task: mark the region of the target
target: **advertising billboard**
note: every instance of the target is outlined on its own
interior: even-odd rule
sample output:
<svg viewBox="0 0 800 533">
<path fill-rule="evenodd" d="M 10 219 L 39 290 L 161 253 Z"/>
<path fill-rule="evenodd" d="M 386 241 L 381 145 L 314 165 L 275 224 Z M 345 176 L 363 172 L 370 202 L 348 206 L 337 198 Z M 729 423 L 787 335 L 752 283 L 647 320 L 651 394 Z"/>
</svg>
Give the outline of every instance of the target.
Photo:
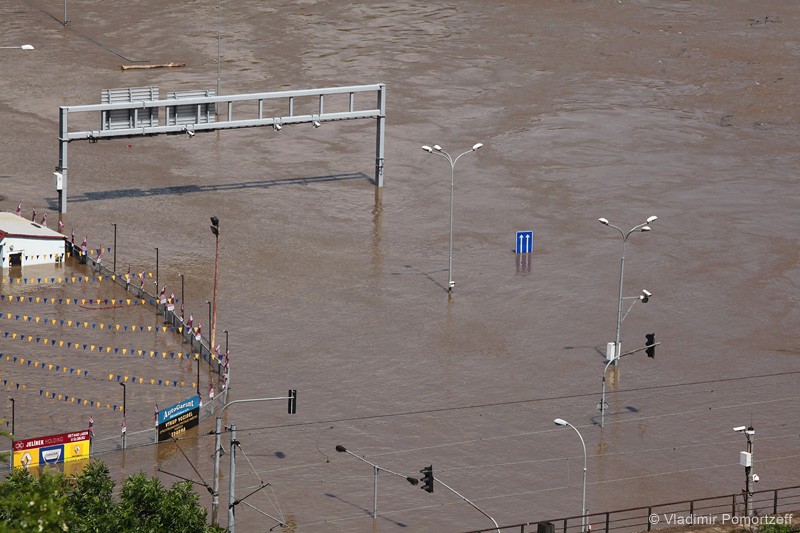
<svg viewBox="0 0 800 533">
<path fill-rule="evenodd" d="M 28 468 L 42 465 L 63 463 L 88 458 L 90 453 L 90 433 L 88 429 L 80 431 L 16 441 L 14 442 L 13 463 L 14 468 L 23 467 Z"/>
<path fill-rule="evenodd" d="M 199 420 L 200 400 L 198 394 L 179 403 L 158 412 L 158 442 L 162 442 L 178 436 L 182 434 L 188 429 L 198 426 Z"/>
</svg>

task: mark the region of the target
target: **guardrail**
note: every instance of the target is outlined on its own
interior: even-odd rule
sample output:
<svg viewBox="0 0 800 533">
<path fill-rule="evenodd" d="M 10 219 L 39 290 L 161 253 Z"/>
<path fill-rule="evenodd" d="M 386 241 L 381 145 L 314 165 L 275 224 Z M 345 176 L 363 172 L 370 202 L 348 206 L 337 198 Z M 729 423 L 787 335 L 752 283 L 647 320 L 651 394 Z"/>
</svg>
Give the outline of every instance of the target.
<svg viewBox="0 0 800 533">
<path fill-rule="evenodd" d="M 593 533 L 626 533 L 648 531 L 667 527 L 717 525 L 748 526 L 759 522 L 746 516 L 743 493 L 672 502 L 633 508 L 589 514 L 587 519 Z M 800 510 L 800 485 L 753 492 L 753 509 L 756 516 L 777 515 Z M 489 533 L 499 531 L 509 533 L 581 533 L 582 515 L 570 516 L 570 517 L 523 523 L 505 526 L 471 530 L 464 533 Z"/>
</svg>

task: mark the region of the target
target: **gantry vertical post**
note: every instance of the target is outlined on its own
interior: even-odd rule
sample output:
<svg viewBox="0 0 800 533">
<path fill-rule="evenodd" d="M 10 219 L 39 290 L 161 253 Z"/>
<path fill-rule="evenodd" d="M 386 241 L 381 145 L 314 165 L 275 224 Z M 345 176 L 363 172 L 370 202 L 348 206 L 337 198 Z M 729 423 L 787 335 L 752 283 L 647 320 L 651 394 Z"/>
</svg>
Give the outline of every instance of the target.
<svg viewBox="0 0 800 533">
<path fill-rule="evenodd" d="M 385 84 L 379 84 L 377 105 L 379 110 L 379 115 L 376 120 L 376 155 L 375 178 L 375 183 L 378 188 L 383 188 L 383 182 L 384 156 L 385 134 L 386 104 L 386 88 Z"/>
<path fill-rule="evenodd" d="M 60 213 L 65 213 L 67 206 L 67 171 L 68 165 L 67 161 L 68 137 L 68 118 L 67 120 L 68 112 L 65 107 L 60 107 L 59 120 L 59 164 L 56 170 L 62 174 L 62 188 L 58 191 L 58 208 Z"/>
</svg>

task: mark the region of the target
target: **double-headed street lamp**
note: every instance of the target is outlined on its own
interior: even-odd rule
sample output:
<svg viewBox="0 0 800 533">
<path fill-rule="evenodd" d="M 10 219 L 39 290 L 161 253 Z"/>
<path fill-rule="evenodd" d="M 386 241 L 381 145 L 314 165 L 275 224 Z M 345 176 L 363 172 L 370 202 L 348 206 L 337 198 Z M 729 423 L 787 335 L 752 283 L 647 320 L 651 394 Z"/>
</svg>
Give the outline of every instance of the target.
<svg viewBox="0 0 800 533">
<path fill-rule="evenodd" d="M 583 477 L 582 513 L 582 533 L 587 533 L 587 522 L 588 520 L 586 504 L 586 490 L 587 468 L 587 454 L 584 440 L 578 429 L 567 421 L 560 418 L 555 418 L 554 423 L 559 426 L 569 426 L 577 433 L 582 443 L 584 456 Z"/>
<path fill-rule="evenodd" d="M 622 293 L 623 289 L 625 250 L 627 241 L 630 235 L 637 231 L 647 232 L 651 230 L 649 225 L 658 218 L 655 216 L 650 216 L 642 223 L 635 226 L 627 232 L 612 224 L 605 218 L 597 219 L 601 224 L 616 229 L 621 235 L 623 239 L 620 263 L 620 270 L 616 327 L 614 349 L 611 359 L 616 359 L 621 353 L 620 339 L 621 322 L 625 319 L 622 315 L 622 306 L 623 298 Z M 637 300 L 641 299 L 645 304 L 651 295 L 648 291 L 644 290 L 641 296 L 633 297 Z"/>
<path fill-rule="evenodd" d="M 450 209 L 449 224 L 449 251 L 448 274 L 448 284 L 447 289 L 448 293 L 452 292 L 455 284 L 453 280 L 452 273 L 453 241 L 453 217 L 454 195 L 454 171 L 455 165 L 459 158 L 482 147 L 483 143 L 475 143 L 471 149 L 459 155 L 454 159 L 438 145 L 431 147 L 426 145 L 421 147 L 424 151 L 441 156 L 447 160 L 451 167 Z"/>
</svg>

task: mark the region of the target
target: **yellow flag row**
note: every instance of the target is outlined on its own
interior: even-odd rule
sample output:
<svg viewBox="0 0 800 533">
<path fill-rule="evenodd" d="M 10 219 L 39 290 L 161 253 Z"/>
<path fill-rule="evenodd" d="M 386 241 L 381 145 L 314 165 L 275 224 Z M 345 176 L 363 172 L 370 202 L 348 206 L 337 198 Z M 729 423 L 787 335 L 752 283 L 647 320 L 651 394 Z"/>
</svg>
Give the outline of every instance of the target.
<svg viewBox="0 0 800 533">
<path fill-rule="evenodd" d="M 183 326 L 174 327 L 165 325 L 159 326 L 147 326 L 103 323 L 73 320 L 57 319 L 36 316 L 8 313 L 0 314 L 0 318 L 4 318 L 10 320 L 56 325 L 71 327 L 82 327 L 88 329 L 96 329 L 112 331 L 135 332 L 164 332 L 168 331 L 182 333 L 183 331 Z"/>
</svg>

